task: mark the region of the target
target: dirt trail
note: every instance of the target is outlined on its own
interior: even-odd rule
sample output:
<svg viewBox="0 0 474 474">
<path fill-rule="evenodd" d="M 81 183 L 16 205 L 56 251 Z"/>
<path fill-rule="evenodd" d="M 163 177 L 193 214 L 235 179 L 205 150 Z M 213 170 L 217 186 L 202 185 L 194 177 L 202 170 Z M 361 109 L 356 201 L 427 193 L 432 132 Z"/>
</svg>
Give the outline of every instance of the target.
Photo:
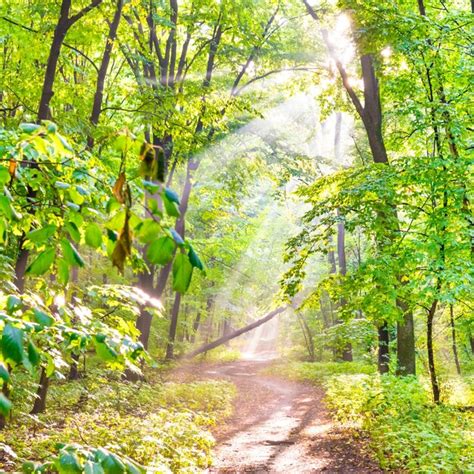
<svg viewBox="0 0 474 474">
<path fill-rule="evenodd" d="M 364 451 L 364 443 L 353 438 L 347 433 L 337 428 L 332 421 L 323 402 L 323 391 L 312 386 L 273 377 L 263 376 L 258 372 L 269 362 L 239 361 L 233 363 L 203 366 L 199 377 L 230 380 L 237 386 L 238 394 L 234 406 L 234 415 L 214 432 L 217 442 L 214 455 L 214 467 L 208 470 L 209 473 L 274 473 L 299 474 L 325 472 L 334 473 L 377 473 L 382 472 Z"/>
</svg>

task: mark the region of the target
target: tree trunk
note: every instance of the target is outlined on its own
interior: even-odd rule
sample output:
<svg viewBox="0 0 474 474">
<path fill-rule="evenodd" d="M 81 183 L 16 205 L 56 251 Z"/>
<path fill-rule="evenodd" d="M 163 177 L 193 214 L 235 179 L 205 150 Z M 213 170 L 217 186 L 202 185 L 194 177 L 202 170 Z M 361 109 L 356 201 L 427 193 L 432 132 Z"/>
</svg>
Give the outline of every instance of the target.
<svg viewBox="0 0 474 474">
<path fill-rule="evenodd" d="M 339 273 L 341 276 L 345 276 L 347 272 L 347 267 L 345 245 L 345 231 L 344 222 L 338 222 L 337 247 L 339 269 Z M 352 346 L 350 342 L 347 342 L 344 346 L 342 352 L 342 360 L 348 362 L 353 361 Z M 342 297 L 339 306 L 341 310 L 346 304 L 346 300 Z"/>
<path fill-rule="evenodd" d="M 40 378 L 37 394 L 37 396 L 35 399 L 31 414 L 38 414 L 44 412 L 46 408 L 46 400 L 49 384 L 49 378 L 46 373 L 46 369 L 42 368 Z"/>
<path fill-rule="evenodd" d="M 378 370 L 380 374 L 384 374 L 389 372 L 390 355 L 389 350 L 389 341 L 390 343 L 388 325 L 385 321 L 383 323 L 378 329 Z"/>
<path fill-rule="evenodd" d="M 177 328 L 179 312 L 180 305 L 181 299 L 181 293 L 177 292 L 175 294 L 175 298 L 172 310 L 171 318 L 168 337 L 168 341 L 166 351 L 166 360 L 172 360 L 175 356 L 174 352 L 174 348 L 176 337 Z"/>
<path fill-rule="evenodd" d="M 402 376 L 409 375 L 416 375 L 415 343 L 414 330 L 414 321 L 412 312 L 403 301 L 398 301 L 398 307 L 404 312 L 403 320 L 397 323 L 397 374 Z"/>
<path fill-rule="evenodd" d="M 199 328 L 200 324 L 201 317 L 201 313 L 199 310 L 198 312 L 195 319 L 193 323 L 193 333 L 191 334 L 190 341 L 192 343 L 194 343 L 196 338 L 197 332 Z"/>
<path fill-rule="evenodd" d="M 27 266 L 29 251 L 24 248 L 24 237 L 20 237 L 18 244 L 18 249 L 19 249 L 16 262 L 15 263 L 15 285 L 20 293 L 24 293 L 25 279 L 25 274 Z"/>
<path fill-rule="evenodd" d="M 105 81 L 113 47 L 122 13 L 123 4 L 123 0 L 117 0 L 117 5 L 113 19 L 109 27 L 109 31 L 104 52 L 98 74 L 95 95 L 94 94 L 93 106 L 90 121 L 94 127 L 98 124 L 102 106 L 103 96 Z M 94 141 L 93 137 L 89 135 L 87 142 L 88 147 L 92 148 Z"/>
<path fill-rule="evenodd" d="M 194 357 L 202 353 L 207 352 L 225 343 L 230 340 L 235 338 L 243 334 L 252 330 L 269 321 L 273 318 L 287 309 L 286 307 L 281 307 L 277 309 L 272 311 L 262 318 L 238 330 L 236 330 L 227 335 L 220 338 L 210 343 L 206 344 L 195 350 L 185 355 L 184 357 L 189 359 Z"/>
<path fill-rule="evenodd" d="M 452 347 L 455 364 L 458 375 L 461 375 L 461 371 L 459 359 L 458 354 L 456 336 L 456 332 L 454 316 L 454 309 L 452 303 L 450 306 L 450 322 L 452 337 Z"/>
<path fill-rule="evenodd" d="M 304 317 L 298 312 L 296 312 L 297 317 L 300 323 L 305 342 L 307 348 L 310 361 L 315 361 L 316 357 L 315 354 L 315 350 L 313 337 L 310 329 Z"/>
<path fill-rule="evenodd" d="M 54 93 L 53 88 L 54 83 L 57 70 L 57 66 L 61 49 L 63 43 L 69 27 L 68 17 L 71 4 L 71 0 L 62 0 L 60 15 L 58 22 L 54 31 L 53 40 L 50 48 L 42 90 L 38 111 L 38 121 L 49 119 L 51 118 L 50 107 L 50 103 Z"/>
<path fill-rule="evenodd" d="M 139 340 L 143 345 L 145 349 L 148 349 L 150 332 L 151 332 L 151 325 L 153 316 L 146 309 L 142 307 L 140 311 L 140 315 L 138 316 L 136 326 L 140 333 Z M 148 294 L 152 294 L 153 286 L 154 273 L 151 269 L 150 271 L 139 274 L 138 279 L 139 288 Z M 161 298 L 161 295 L 157 297 Z"/>
<path fill-rule="evenodd" d="M 440 403 L 440 388 L 438 383 L 435 365 L 433 343 L 433 322 L 437 306 L 438 301 L 436 299 L 432 304 L 427 316 L 427 341 L 428 363 L 431 382 L 432 387 L 433 399 L 435 403 Z"/>
</svg>

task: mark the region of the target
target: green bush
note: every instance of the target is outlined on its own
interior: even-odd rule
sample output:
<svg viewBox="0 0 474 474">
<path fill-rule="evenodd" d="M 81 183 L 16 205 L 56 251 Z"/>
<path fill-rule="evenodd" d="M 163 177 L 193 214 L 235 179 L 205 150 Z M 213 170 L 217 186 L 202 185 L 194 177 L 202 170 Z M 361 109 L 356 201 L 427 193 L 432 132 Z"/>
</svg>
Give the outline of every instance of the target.
<svg viewBox="0 0 474 474">
<path fill-rule="evenodd" d="M 402 469 L 412 472 L 474 472 L 473 434 L 472 429 L 474 418 L 470 413 L 460 411 L 457 407 L 446 405 L 432 405 L 430 393 L 413 377 L 400 378 L 392 376 L 342 375 L 329 379 L 326 384 L 327 392 L 327 404 L 333 411 L 337 419 L 348 426 L 358 426 L 370 434 L 372 447 L 383 469 Z"/>
</svg>

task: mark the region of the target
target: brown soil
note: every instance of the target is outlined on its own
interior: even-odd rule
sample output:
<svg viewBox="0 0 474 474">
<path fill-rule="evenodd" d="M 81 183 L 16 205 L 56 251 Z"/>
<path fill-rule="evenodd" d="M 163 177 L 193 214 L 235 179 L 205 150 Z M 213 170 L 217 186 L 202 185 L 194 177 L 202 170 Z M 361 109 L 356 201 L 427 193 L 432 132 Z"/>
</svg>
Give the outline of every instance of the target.
<svg viewBox="0 0 474 474">
<path fill-rule="evenodd" d="M 229 380 L 236 385 L 238 392 L 234 405 L 234 413 L 225 424 L 218 427 L 214 433 L 217 442 L 214 455 L 214 465 L 208 473 L 269 473 L 300 474 L 326 472 L 331 473 L 378 473 L 383 472 L 367 453 L 364 440 L 355 437 L 350 433 L 337 427 L 332 420 L 323 401 L 324 393 L 322 389 L 305 384 L 262 375 L 261 371 L 268 362 L 240 361 L 224 364 L 192 366 L 192 370 L 178 370 L 184 378 L 208 378 Z"/>
</svg>

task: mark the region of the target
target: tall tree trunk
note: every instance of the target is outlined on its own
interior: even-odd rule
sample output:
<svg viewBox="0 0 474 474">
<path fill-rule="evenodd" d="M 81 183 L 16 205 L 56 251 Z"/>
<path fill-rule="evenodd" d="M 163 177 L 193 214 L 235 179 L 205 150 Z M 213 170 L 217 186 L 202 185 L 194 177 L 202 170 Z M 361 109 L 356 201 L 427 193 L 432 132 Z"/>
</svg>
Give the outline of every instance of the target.
<svg viewBox="0 0 474 474">
<path fill-rule="evenodd" d="M 38 109 L 38 121 L 49 119 L 51 118 L 50 103 L 54 93 L 53 88 L 57 70 L 57 66 L 61 50 L 66 34 L 71 27 L 86 14 L 94 8 L 98 6 L 104 0 L 94 0 L 77 13 L 70 17 L 71 0 L 62 0 L 60 10 L 60 15 L 54 31 L 53 38 L 48 56 L 46 70 L 43 83 L 41 96 Z"/>
<path fill-rule="evenodd" d="M 382 132 L 382 119 L 383 119 L 378 82 L 375 73 L 372 55 L 366 54 L 360 57 L 364 87 L 364 105 L 352 87 L 347 72 L 338 57 L 329 39 L 328 30 L 322 29 L 321 32 L 329 53 L 335 62 L 344 87 L 352 102 L 357 113 L 363 122 L 374 162 L 388 164 L 388 159 Z M 411 310 L 400 308 L 403 313 L 402 330 L 397 338 L 397 345 L 402 345 L 397 349 L 398 365 L 402 368 L 402 374 L 415 374 L 415 355 L 413 314 Z M 309 14 L 314 20 L 319 21 L 319 16 L 317 12 L 310 4 L 308 0 L 302 0 Z M 396 210 L 394 206 L 393 211 L 396 218 Z"/>
<path fill-rule="evenodd" d="M 296 312 L 297 318 L 300 324 L 303 335 L 308 352 L 309 357 L 310 361 L 315 361 L 315 351 L 314 342 L 311 331 L 304 317 L 298 312 Z"/>
<path fill-rule="evenodd" d="M 454 309 L 452 303 L 450 306 L 450 322 L 452 338 L 452 347 L 455 364 L 458 375 L 461 375 L 461 371 L 457 347 L 456 332 L 454 316 Z"/>
<path fill-rule="evenodd" d="M 171 360 L 175 357 L 174 350 L 176 336 L 178 320 L 181 297 L 181 293 L 176 292 L 173 306 L 172 311 L 170 324 L 168 337 L 168 341 L 166 351 L 166 360 Z"/>
<path fill-rule="evenodd" d="M 49 119 L 51 118 L 50 103 L 54 93 L 53 88 L 57 70 L 57 66 L 62 45 L 69 28 L 69 13 L 71 5 L 71 0 L 63 0 L 61 5 L 60 16 L 54 31 L 53 38 L 50 48 L 42 90 L 38 111 L 38 121 Z"/>
<path fill-rule="evenodd" d="M 339 273 L 341 276 L 345 276 L 347 272 L 347 267 L 345 245 L 345 228 L 343 222 L 338 222 L 337 248 L 339 269 Z M 352 346 L 350 342 L 347 342 L 344 346 L 342 350 L 342 360 L 349 362 L 353 361 Z M 339 307 L 341 310 L 346 305 L 346 301 L 343 297 L 340 302 Z"/>
<path fill-rule="evenodd" d="M 42 368 L 40 378 L 38 390 L 36 396 L 33 407 L 30 414 L 36 414 L 43 413 L 46 408 L 46 400 L 48 391 L 49 383 L 49 378 L 46 373 L 46 369 Z"/>
<path fill-rule="evenodd" d="M 198 168 L 198 163 L 191 160 L 188 161 L 186 179 L 184 186 L 179 211 L 180 209 L 180 216 L 176 223 L 175 229 L 184 239 L 185 235 L 185 216 L 188 208 L 190 195 L 192 190 L 192 174 Z M 179 292 L 176 291 L 170 323 L 166 353 L 166 359 L 169 360 L 174 358 L 174 347 L 180 307 L 182 296 Z"/>
<path fill-rule="evenodd" d="M 427 316 L 427 341 L 428 363 L 431 382 L 434 403 L 440 403 L 440 389 L 438 381 L 436 372 L 434 356 L 433 339 L 433 323 L 438 301 L 436 299 L 432 304 Z"/>
<path fill-rule="evenodd" d="M 389 350 L 389 343 L 390 343 L 388 326 L 387 322 L 383 322 L 381 326 L 378 329 L 378 370 L 380 374 L 384 374 L 389 372 L 390 355 Z"/>
<path fill-rule="evenodd" d="M 109 26 L 109 31 L 104 52 L 98 74 L 96 86 L 96 90 L 94 95 L 93 106 L 90 121 L 94 127 L 98 124 L 102 106 L 105 81 L 112 52 L 122 14 L 123 0 L 117 0 L 117 4 L 113 19 Z M 89 135 L 87 142 L 88 147 L 92 149 L 94 142 L 94 138 Z"/>
<path fill-rule="evenodd" d="M 190 338 L 190 342 L 193 343 L 195 342 L 198 329 L 199 329 L 201 317 L 201 313 L 199 310 L 193 322 L 193 331 Z"/>
</svg>

